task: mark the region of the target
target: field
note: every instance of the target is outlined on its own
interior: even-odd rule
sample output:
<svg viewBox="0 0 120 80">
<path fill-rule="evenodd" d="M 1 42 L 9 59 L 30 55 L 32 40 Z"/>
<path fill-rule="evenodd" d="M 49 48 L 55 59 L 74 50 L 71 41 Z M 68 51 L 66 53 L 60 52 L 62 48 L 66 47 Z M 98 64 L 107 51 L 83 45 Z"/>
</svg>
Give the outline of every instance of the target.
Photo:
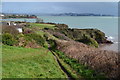
<svg viewBox="0 0 120 80">
<path fill-rule="evenodd" d="M 66 76 L 59 66 L 51 52 L 44 48 L 36 49 L 29 48 L 15 47 L 3 45 L 3 46 L 2 50 L 3 49 L 2 53 L 3 57 L 3 66 L 2 64 L 3 69 L 1 70 L 3 70 L 2 75 L 3 73 L 2 77 L 5 78 L 66 78 Z"/>
<path fill-rule="evenodd" d="M 44 24 L 40 23 L 42 24 L 38 23 L 29 23 L 31 27 L 39 27 L 39 29 L 47 28 L 54 29 L 55 27 L 55 25 L 49 24 Z"/>
</svg>

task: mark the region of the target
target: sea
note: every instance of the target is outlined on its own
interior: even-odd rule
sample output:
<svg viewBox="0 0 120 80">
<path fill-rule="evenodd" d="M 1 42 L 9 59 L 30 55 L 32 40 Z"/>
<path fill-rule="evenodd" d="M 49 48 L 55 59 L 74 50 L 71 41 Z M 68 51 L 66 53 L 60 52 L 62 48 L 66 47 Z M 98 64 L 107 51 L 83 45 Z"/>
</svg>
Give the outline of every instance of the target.
<svg viewBox="0 0 120 80">
<path fill-rule="evenodd" d="M 44 22 L 58 23 L 62 24 L 66 24 L 70 27 L 68 28 L 71 28 L 86 29 L 84 28 L 89 29 L 87 28 L 91 29 L 90 28 L 98 29 L 105 33 L 106 34 L 106 38 L 107 36 L 109 41 L 110 40 L 114 42 L 114 44 L 102 44 L 100 45 L 100 49 L 105 50 L 113 51 L 117 52 L 120 51 L 118 48 L 119 41 L 118 40 L 118 17 L 108 16 L 38 16 L 38 18 L 40 18 L 44 20 Z M 30 22 L 34 22 L 37 20 L 31 19 L 4 19 L 7 21 L 25 21 Z"/>
</svg>

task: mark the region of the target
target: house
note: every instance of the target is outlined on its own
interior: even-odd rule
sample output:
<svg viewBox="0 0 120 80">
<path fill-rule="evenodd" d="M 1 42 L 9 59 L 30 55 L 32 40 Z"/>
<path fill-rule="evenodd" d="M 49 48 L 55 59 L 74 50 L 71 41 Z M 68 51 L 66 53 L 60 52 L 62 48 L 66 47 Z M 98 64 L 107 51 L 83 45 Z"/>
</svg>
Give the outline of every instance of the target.
<svg viewBox="0 0 120 80">
<path fill-rule="evenodd" d="M 17 27 L 16 28 L 19 32 L 20 33 L 24 32 L 23 31 L 23 29 L 24 25 L 18 24 L 14 22 L 8 21 L 3 21 L 5 22 L 0 22 L 2 25 L 13 26 Z"/>
<path fill-rule="evenodd" d="M 3 21 L 1 22 L 0 23 L 3 25 L 7 25 L 11 26 L 13 24 L 9 21 Z"/>
<path fill-rule="evenodd" d="M 18 28 L 16 29 L 20 32 L 18 33 L 22 33 L 23 31 L 23 29 L 22 28 Z"/>
<path fill-rule="evenodd" d="M 11 26 L 16 26 L 17 24 L 13 22 L 11 22 L 9 20 L 8 25 Z"/>
<path fill-rule="evenodd" d="M 16 26 L 14 23 L 14 25 L 19 32 L 20 33 L 24 32 L 23 31 L 23 29 L 24 25 L 20 24 L 16 24 Z"/>
<path fill-rule="evenodd" d="M 4 14 L 0 14 L 0 17 L 4 17 L 5 15 Z"/>
</svg>

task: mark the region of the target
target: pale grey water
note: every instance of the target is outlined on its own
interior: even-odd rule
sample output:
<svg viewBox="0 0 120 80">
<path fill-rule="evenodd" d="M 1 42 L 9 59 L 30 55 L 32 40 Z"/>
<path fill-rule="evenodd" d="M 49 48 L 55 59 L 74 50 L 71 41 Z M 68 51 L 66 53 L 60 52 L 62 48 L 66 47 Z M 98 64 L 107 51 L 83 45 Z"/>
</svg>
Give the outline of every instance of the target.
<svg viewBox="0 0 120 80">
<path fill-rule="evenodd" d="M 10 18 L 8 19 L 0 19 L 1 22 L 1 20 L 6 21 L 21 21 L 32 22 L 36 22 L 36 19 L 34 19 L 28 18 L 30 19 L 26 18 Z"/>
<path fill-rule="evenodd" d="M 104 32 L 107 34 L 105 35 L 112 36 L 117 36 L 118 34 L 118 18 L 116 17 L 91 17 L 87 16 L 89 17 L 83 16 L 38 16 L 41 18 L 46 22 L 61 23 L 63 23 L 69 25 L 70 28 L 95 28 L 99 29 Z"/>
<path fill-rule="evenodd" d="M 66 24 L 71 28 L 83 28 L 81 29 L 88 28 L 96 28 L 104 32 L 105 32 L 106 36 L 110 36 L 114 38 L 109 40 L 111 40 L 115 43 L 111 45 L 105 45 L 100 48 L 106 50 L 118 51 L 118 42 L 117 44 L 118 40 L 118 17 L 102 17 L 86 16 L 38 16 L 38 17 L 43 19 L 45 23 L 46 22 L 58 23 L 62 23 Z M 5 19 L 5 21 L 21 21 L 34 22 L 37 20 L 33 19 Z"/>
</svg>

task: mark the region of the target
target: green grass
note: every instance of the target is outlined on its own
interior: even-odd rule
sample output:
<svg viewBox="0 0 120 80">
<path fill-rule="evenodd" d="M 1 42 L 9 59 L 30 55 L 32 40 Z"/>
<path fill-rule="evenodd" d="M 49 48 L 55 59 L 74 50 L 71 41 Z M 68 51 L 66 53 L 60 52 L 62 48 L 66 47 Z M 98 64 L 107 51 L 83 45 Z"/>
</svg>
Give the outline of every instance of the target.
<svg viewBox="0 0 120 80">
<path fill-rule="evenodd" d="M 39 29 L 50 28 L 50 29 L 54 29 L 55 27 L 55 25 L 49 24 L 36 23 L 29 23 L 31 27 L 39 27 Z"/>
<path fill-rule="evenodd" d="M 37 31 L 36 30 L 36 34 L 37 34 L 41 36 L 45 39 L 46 39 L 45 36 L 49 39 L 56 40 L 57 40 L 59 39 L 53 36 L 53 35 L 48 32 L 45 32 L 41 30 Z M 46 48 L 48 48 L 48 44 L 49 45 L 47 41 L 45 41 L 44 46 Z"/>
<path fill-rule="evenodd" d="M 78 75 L 76 71 L 72 69 L 70 65 L 66 64 L 63 60 L 62 58 L 61 60 L 57 54 L 59 54 L 54 52 L 53 53 L 59 61 L 61 64 L 71 76 L 73 78 L 77 80 L 78 79 L 83 78 L 79 75 Z"/>
<path fill-rule="evenodd" d="M 3 70 L 2 68 L 2 77 L 5 78 L 66 78 L 66 76 L 59 66 L 51 52 L 44 48 L 36 49 L 28 48 L 16 47 L 3 45 L 2 52 L 3 63 L 2 66 Z"/>
<path fill-rule="evenodd" d="M 36 34 L 38 34 L 42 36 L 43 38 L 45 33 L 44 31 L 36 31 Z"/>
<path fill-rule="evenodd" d="M 61 59 L 67 64 L 74 70 L 75 70 L 77 74 L 77 75 L 76 74 L 70 74 L 76 77 L 79 77 L 77 76 L 78 74 L 79 75 L 83 78 L 87 80 L 102 80 L 100 79 L 105 80 L 105 76 L 103 74 L 99 74 L 95 73 L 95 71 L 88 68 L 88 67 L 81 64 L 76 60 L 68 57 L 63 53 L 57 50 L 54 50 L 55 52 L 59 57 Z"/>
<path fill-rule="evenodd" d="M 30 28 L 37 34 L 41 36 L 45 39 L 44 36 L 44 35 L 48 35 L 50 39 L 51 38 L 53 38 L 55 37 L 51 35 L 47 32 L 42 31 L 44 30 L 40 30 L 45 28 L 54 29 L 55 27 L 55 25 L 49 24 L 35 23 L 27 23 L 29 24 L 29 28 Z M 44 46 L 46 48 L 48 48 L 48 44 L 45 40 Z"/>
</svg>

